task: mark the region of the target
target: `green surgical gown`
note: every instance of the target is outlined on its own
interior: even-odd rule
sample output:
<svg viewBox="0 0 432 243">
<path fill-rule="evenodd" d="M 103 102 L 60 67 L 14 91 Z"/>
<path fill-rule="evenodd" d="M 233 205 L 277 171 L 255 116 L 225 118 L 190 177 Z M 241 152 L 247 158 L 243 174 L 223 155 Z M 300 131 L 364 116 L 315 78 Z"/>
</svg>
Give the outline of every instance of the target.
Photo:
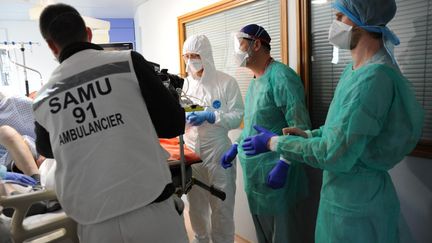
<svg viewBox="0 0 432 243">
<path fill-rule="evenodd" d="M 352 71 L 352 65 L 348 65 L 341 77 L 328 112 L 325 124 L 319 129 L 312 131 L 312 138 L 304 138 L 292 136 L 282 136 L 278 138 L 277 151 L 289 160 L 306 163 L 314 167 L 323 169 L 323 182 L 315 237 L 317 243 L 328 243 L 341 242 L 396 243 L 400 241 L 401 230 L 398 226 L 400 218 L 399 202 L 391 179 L 387 171 L 402 160 L 416 145 L 421 134 L 424 114 L 412 91 L 408 80 L 403 77 L 397 69 L 383 64 L 370 63 Z"/>
<path fill-rule="evenodd" d="M 307 130 L 310 126 L 310 121 L 304 100 L 304 90 L 301 80 L 295 72 L 285 65 L 274 60 L 268 67 L 264 75 L 257 79 L 253 79 L 249 85 L 245 100 L 244 128 L 239 139 L 238 155 L 243 171 L 244 185 L 248 200 L 251 213 L 261 215 L 276 215 L 285 212 L 299 200 L 303 198 L 307 195 L 308 187 L 306 175 L 302 164 L 298 163 L 293 163 L 290 168 L 288 180 L 283 188 L 275 190 L 267 186 L 265 182 L 268 174 L 276 164 L 280 157 L 279 153 L 273 152 L 269 152 L 254 156 L 246 156 L 241 146 L 243 140 L 249 136 L 257 134 L 257 131 L 252 126 L 258 124 L 277 134 L 282 135 L 282 128 L 290 126 L 300 127 Z"/>
</svg>

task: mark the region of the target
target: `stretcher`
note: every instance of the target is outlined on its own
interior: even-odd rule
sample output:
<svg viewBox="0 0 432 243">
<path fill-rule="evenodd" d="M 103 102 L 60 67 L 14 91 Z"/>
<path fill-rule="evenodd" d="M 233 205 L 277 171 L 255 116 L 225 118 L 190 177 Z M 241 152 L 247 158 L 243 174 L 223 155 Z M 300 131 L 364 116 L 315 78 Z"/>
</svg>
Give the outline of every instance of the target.
<svg viewBox="0 0 432 243">
<path fill-rule="evenodd" d="M 61 210 L 56 212 L 24 217 L 31 205 L 37 202 L 56 199 L 55 191 L 49 190 L 42 190 L 16 195 L 8 196 L 4 193 L 0 193 L 0 208 L 13 208 L 15 211 L 11 219 L 3 215 L 0 215 L 0 220 L 6 222 L 9 226 L 10 237 L 14 243 L 23 242 L 78 242 L 77 231 L 77 224 Z M 202 162 L 200 158 L 183 144 L 181 135 L 179 138 L 169 139 L 160 139 L 161 145 L 170 153 L 170 157 L 167 161 L 171 171 L 173 183 L 176 188 L 176 193 L 179 197 L 188 192 L 194 184 L 207 190 L 213 195 L 225 201 L 225 193 L 219 189 L 195 179 L 192 175 L 191 165 Z M 4 184 L 0 183 L 0 187 Z"/>
<path fill-rule="evenodd" d="M 208 185 L 198 180 L 192 176 L 192 165 L 197 163 L 201 163 L 202 161 L 194 152 L 185 145 L 182 140 L 182 135 L 177 138 L 169 139 L 160 139 L 160 143 L 163 148 L 170 153 L 170 158 L 169 156 L 168 163 L 171 171 L 173 183 L 176 187 L 176 192 L 178 196 L 185 194 L 191 189 L 194 184 L 208 191 L 213 195 L 225 201 L 226 195 L 221 189 L 217 188 L 212 185 Z"/>
<path fill-rule="evenodd" d="M 18 195 L 6 196 L 0 196 L 0 208 L 13 208 L 15 211 L 13 215 L 10 219 L 3 215 L 0 216 L 0 219 L 9 224 L 11 242 L 78 242 L 77 231 L 77 224 L 71 219 L 61 210 L 55 212 L 25 217 L 28 210 L 32 204 L 42 201 L 56 199 L 56 196 L 54 192 L 50 190 L 41 190 Z"/>
</svg>

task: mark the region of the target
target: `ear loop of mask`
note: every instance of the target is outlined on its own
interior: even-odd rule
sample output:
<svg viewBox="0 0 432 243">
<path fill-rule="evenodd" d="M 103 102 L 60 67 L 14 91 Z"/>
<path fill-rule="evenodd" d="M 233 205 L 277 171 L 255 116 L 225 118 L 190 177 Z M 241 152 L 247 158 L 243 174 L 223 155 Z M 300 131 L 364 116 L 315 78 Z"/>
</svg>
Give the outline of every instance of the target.
<svg viewBox="0 0 432 243">
<path fill-rule="evenodd" d="M 189 68 L 190 62 L 190 58 L 187 58 L 186 66 L 186 70 L 188 73 L 190 66 Z"/>
<path fill-rule="evenodd" d="M 256 40 L 254 39 L 245 38 L 248 42 L 248 50 L 247 48 L 246 52 L 248 56 L 246 59 L 250 58 L 251 56 L 250 52 L 251 52 L 252 47 L 254 44 Z"/>
<path fill-rule="evenodd" d="M 193 72 L 190 66 L 191 59 L 189 58 L 188 57 L 186 64 L 186 70 L 188 73 L 188 74 L 193 76 Z"/>
</svg>

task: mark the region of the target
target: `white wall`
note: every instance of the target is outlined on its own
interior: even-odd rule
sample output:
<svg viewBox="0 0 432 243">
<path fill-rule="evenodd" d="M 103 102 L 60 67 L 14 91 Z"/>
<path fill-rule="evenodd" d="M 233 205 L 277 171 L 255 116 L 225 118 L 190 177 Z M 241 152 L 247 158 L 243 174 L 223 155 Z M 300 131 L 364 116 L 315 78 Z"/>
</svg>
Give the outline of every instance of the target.
<svg viewBox="0 0 432 243">
<path fill-rule="evenodd" d="M 413 157 L 406 157 L 403 161 L 393 168 L 390 172 L 400 200 L 402 212 L 409 227 L 417 243 L 428 243 L 432 242 L 432 178 L 431 174 L 432 170 L 432 160 Z"/>
<path fill-rule="evenodd" d="M 139 6 L 135 15 L 135 20 L 137 44 L 137 49 L 146 59 L 160 64 L 162 68 L 168 68 L 170 73 L 179 73 L 179 51 L 178 34 L 177 17 L 198 9 L 219 1 L 215 0 L 159 0 L 157 1 L 149 1 Z"/>
<path fill-rule="evenodd" d="M 289 65 L 293 70 L 297 70 L 297 35 L 296 37 L 297 29 L 297 12 L 296 14 L 297 8 L 297 1 L 287 1 L 288 3 L 288 29 L 289 37 L 288 35 L 289 49 L 288 47 L 289 55 Z"/>
<path fill-rule="evenodd" d="M 40 34 L 37 21 L 15 20 L 0 20 L 0 46 L 4 41 L 27 42 L 39 42 L 41 45 L 34 45 L 31 47 L 26 46 L 25 53 L 26 65 L 41 72 L 44 81 L 46 83 L 52 72 L 58 65 L 47 45 Z M 24 76 L 22 68 L 18 68 L 15 73 L 19 74 L 11 81 L 19 87 L 19 93 L 25 94 Z M 28 71 L 28 78 L 30 86 L 30 91 L 38 90 L 41 86 L 39 76 L 31 71 Z M 22 53 L 18 48 L 10 52 L 13 59 L 22 64 Z"/>
</svg>

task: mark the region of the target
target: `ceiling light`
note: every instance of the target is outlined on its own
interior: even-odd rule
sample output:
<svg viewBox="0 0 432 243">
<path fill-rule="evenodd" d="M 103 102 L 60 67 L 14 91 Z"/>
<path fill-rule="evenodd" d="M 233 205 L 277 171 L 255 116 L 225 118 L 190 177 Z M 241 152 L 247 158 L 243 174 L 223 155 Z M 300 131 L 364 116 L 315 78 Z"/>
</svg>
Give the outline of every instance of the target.
<svg viewBox="0 0 432 243">
<path fill-rule="evenodd" d="M 330 1 L 326 0 L 312 0 L 311 3 L 314 4 L 324 4 Z"/>
<path fill-rule="evenodd" d="M 85 22 L 86 26 L 91 28 L 93 30 L 98 29 L 109 30 L 110 28 L 110 22 L 107 21 L 94 18 L 85 16 L 82 16 Z M 45 6 L 40 4 L 37 4 L 29 10 L 29 15 L 31 20 L 38 20 Z"/>
</svg>

